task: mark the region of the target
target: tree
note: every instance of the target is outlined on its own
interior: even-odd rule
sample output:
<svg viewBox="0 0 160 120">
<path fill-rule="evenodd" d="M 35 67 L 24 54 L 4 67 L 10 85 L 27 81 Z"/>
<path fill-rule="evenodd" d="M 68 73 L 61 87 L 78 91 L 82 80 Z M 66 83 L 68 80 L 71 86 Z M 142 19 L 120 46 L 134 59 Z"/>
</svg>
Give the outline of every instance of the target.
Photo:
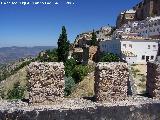
<svg viewBox="0 0 160 120">
<path fill-rule="evenodd" d="M 57 62 L 58 61 L 57 50 L 58 49 L 54 49 L 52 50 L 46 50 L 45 52 L 41 52 L 36 59 L 36 61 L 45 62 Z"/>
<path fill-rule="evenodd" d="M 63 26 L 62 29 L 62 33 L 61 33 L 59 38 L 58 41 L 58 50 L 57 48 L 58 60 L 60 62 L 65 62 L 67 60 L 69 53 L 69 46 L 70 46 L 69 42 L 67 38 L 67 35 L 65 26 Z"/>
<path fill-rule="evenodd" d="M 84 79 L 85 75 L 86 77 L 90 71 L 90 70 L 88 66 L 81 65 L 77 65 L 74 69 L 73 72 L 72 77 L 75 81 L 76 84 L 80 82 Z"/>
<path fill-rule="evenodd" d="M 101 57 L 100 58 L 100 62 L 116 62 L 120 61 L 119 57 L 116 55 L 112 53 L 102 53 Z"/>
<path fill-rule="evenodd" d="M 76 60 L 73 58 L 68 59 L 65 63 L 65 74 L 67 77 L 72 76 L 74 68 L 75 68 L 76 64 Z"/>
<path fill-rule="evenodd" d="M 97 43 L 97 37 L 95 32 L 94 31 L 93 29 L 91 41 L 91 45 L 95 46 Z"/>
</svg>

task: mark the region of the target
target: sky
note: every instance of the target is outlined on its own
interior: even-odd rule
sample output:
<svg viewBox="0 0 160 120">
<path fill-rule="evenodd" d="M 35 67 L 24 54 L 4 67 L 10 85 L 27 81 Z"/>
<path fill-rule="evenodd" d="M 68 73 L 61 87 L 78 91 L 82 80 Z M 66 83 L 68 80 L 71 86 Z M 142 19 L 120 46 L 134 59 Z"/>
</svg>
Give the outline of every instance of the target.
<svg viewBox="0 0 160 120">
<path fill-rule="evenodd" d="M 40 4 L 36 5 L 31 4 L 27 5 L 12 5 L 10 4 L 4 5 L 4 2 L 16 2 L 20 3 L 20 0 L 0 0 L 0 47 L 19 46 L 56 46 L 59 35 L 61 32 L 61 28 L 64 24 L 67 30 L 68 38 L 72 43 L 78 34 L 84 32 L 90 31 L 94 29 L 97 29 L 101 27 L 109 24 L 111 25 L 115 25 L 117 16 L 120 12 L 131 8 L 141 0 L 73 0 L 21 0 L 27 2 L 52 2 L 51 5 L 44 5 Z M 70 4 L 66 4 L 67 1 L 72 3 Z M 57 2 L 59 4 L 54 4 Z"/>
</svg>

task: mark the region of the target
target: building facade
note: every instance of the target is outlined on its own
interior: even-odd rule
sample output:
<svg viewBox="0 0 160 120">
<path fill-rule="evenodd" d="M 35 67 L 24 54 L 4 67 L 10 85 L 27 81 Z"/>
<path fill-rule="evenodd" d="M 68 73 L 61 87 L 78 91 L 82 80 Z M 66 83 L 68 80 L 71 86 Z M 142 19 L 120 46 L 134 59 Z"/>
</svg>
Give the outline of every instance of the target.
<svg viewBox="0 0 160 120">
<path fill-rule="evenodd" d="M 117 18 L 116 25 L 117 28 L 121 27 L 123 24 L 130 22 L 135 20 L 135 15 L 136 11 L 132 9 L 130 10 L 128 10 L 120 13 Z"/>
<path fill-rule="evenodd" d="M 150 38 L 159 39 L 160 37 L 160 16 L 156 16 L 158 17 L 149 17 L 144 20 L 140 21 L 139 20 L 137 26 L 135 26 L 132 28 L 132 32 L 134 32 L 138 33 L 139 36 L 146 38 Z"/>
<path fill-rule="evenodd" d="M 100 51 L 102 52 L 106 52 L 113 53 L 117 55 L 126 61 L 127 63 L 132 64 L 145 64 L 149 61 L 154 61 L 156 58 L 158 50 L 158 41 L 156 40 L 146 40 L 128 39 L 114 39 L 110 41 L 104 41 L 100 42 Z"/>
<path fill-rule="evenodd" d="M 136 19 L 139 20 L 143 20 L 147 18 L 148 17 L 159 16 L 160 14 L 160 7 L 159 9 L 160 5 L 160 0 L 143 0 L 143 1 L 139 3 L 135 6 L 133 7 L 135 11 L 136 9 Z"/>
<path fill-rule="evenodd" d="M 138 21 L 146 19 L 148 17 L 160 16 L 160 0 L 143 0 L 143 1 L 134 6 L 133 9 L 120 13 L 117 18 L 117 23 L 116 21 L 117 28 L 121 27 L 121 26 L 129 21 L 134 21 L 132 20 Z"/>
</svg>

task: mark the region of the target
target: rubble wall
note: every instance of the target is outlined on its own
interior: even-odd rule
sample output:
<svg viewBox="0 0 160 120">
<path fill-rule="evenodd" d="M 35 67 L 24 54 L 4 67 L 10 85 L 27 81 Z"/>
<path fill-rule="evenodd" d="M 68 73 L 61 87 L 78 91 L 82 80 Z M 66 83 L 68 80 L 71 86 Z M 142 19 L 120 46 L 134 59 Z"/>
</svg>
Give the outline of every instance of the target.
<svg viewBox="0 0 160 120">
<path fill-rule="evenodd" d="M 154 104 L 145 104 L 138 106 L 134 105 L 126 106 L 109 106 L 111 107 L 103 106 L 98 106 L 95 108 L 91 107 L 78 109 L 69 110 L 69 109 L 43 109 L 23 110 L 17 110 L 10 112 L 12 111 L 4 110 L 0 110 L 0 120 L 159 120 L 160 118 L 160 104 L 156 103 L 152 103 Z"/>
<path fill-rule="evenodd" d="M 95 97 L 97 101 L 106 101 L 110 102 L 115 101 L 120 101 L 125 100 L 125 99 L 127 96 L 127 84 L 129 77 L 129 72 L 127 63 L 116 62 L 108 63 L 103 63 L 101 62 L 97 64 L 95 72 Z"/>
<path fill-rule="evenodd" d="M 148 62 L 147 65 L 147 80 L 146 87 L 146 91 L 149 95 L 150 97 L 160 99 L 160 63 L 158 62 Z"/>
<path fill-rule="evenodd" d="M 51 104 L 55 102 L 59 99 L 63 98 L 64 94 L 64 67 L 63 63 L 52 62 L 46 63 L 36 62 L 34 62 L 30 64 L 27 71 L 28 71 L 29 87 L 29 103 L 32 104 Z"/>
</svg>

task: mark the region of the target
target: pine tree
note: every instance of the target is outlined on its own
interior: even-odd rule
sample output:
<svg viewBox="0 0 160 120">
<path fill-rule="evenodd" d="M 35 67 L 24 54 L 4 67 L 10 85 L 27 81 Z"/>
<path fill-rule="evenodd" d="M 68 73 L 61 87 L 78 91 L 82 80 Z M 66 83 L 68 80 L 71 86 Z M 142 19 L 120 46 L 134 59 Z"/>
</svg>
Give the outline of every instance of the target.
<svg viewBox="0 0 160 120">
<path fill-rule="evenodd" d="M 95 32 L 94 31 L 93 29 L 91 41 L 91 45 L 96 46 L 97 42 L 97 37 Z"/>
<path fill-rule="evenodd" d="M 58 61 L 61 62 L 65 62 L 67 60 L 69 53 L 69 46 L 70 46 L 69 42 L 67 38 L 67 35 L 65 26 L 62 26 L 62 33 L 61 33 L 59 38 L 58 41 L 58 47 L 57 51 L 58 55 Z"/>
</svg>

